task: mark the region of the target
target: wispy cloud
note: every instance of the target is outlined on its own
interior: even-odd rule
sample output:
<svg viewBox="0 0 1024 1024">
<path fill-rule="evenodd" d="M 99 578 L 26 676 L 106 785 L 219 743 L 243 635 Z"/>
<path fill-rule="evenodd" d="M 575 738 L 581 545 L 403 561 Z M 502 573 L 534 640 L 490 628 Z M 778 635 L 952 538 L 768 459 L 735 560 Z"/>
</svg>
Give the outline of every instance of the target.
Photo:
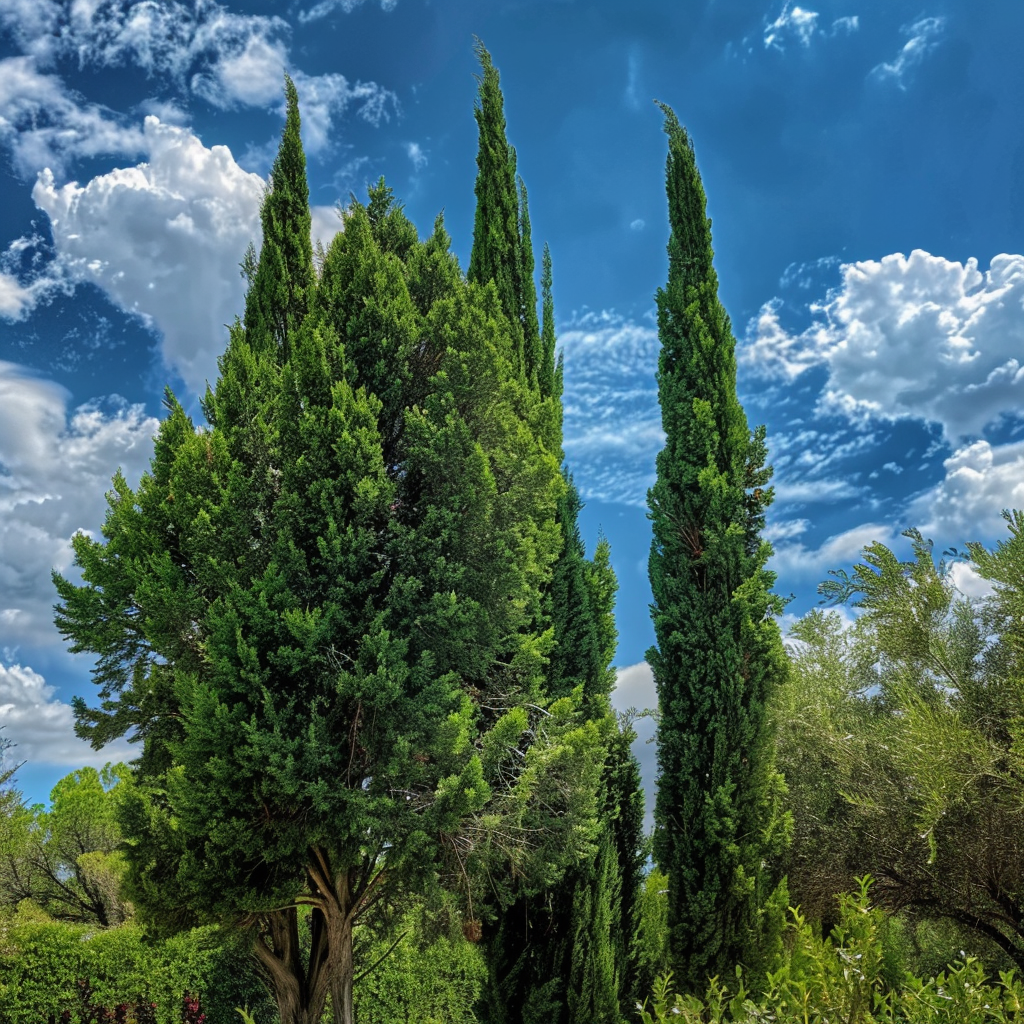
<svg viewBox="0 0 1024 1024">
<path fill-rule="evenodd" d="M 362 5 L 367 0 L 321 0 L 310 8 L 299 13 L 299 23 L 306 23 L 324 18 L 338 10 L 347 13 Z M 379 5 L 383 11 L 392 11 L 397 5 L 398 0 L 378 0 Z"/>
<path fill-rule="evenodd" d="M 791 0 L 787 0 L 778 16 L 765 26 L 763 34 L 764 48 L 784 51 L 789 43 L 794 42 L 807 49 L 816 36 L 827 37 L 851 34 L 859 29 L 859 17 L 855 15 L 837 18 L 826 28 L 822 27 L 819 13 L 792 3 Z"/>
<path fill-rule="evenodd" d="M 902 29 L 903 34 L 908 37 L 907 41 L 893 60 L 881 63 L 872 69 L 871 75 L 882 80 L 892 80 L 902 89 L 906 89 L 905 76 L 920 64 L 927 54 L 937 46 L 945 26 L 945 19 L 941 17 L 925 17 Z"/>
<path fill-rule="evenodd" d="M 0 61 L 0 137 L 31 128 L 27 137 L 7 142 L 15 148 L 21 169 L 32 173 L 46 166 L 56 169 L 54 153 L 68 152 L 74 155 L 138 153 L 138 138 L 122 129 L 116 117 L 98 106 L 80 104 L 56 76 L 42 72 L 70 60 L 82 67 L 134 66 L 177 87 L 180 96 L 197 96 L 222 109 L 250 106 L 283 109 L 283 75 L 291 72 L 303 107 L 304 141 L 310 154 L 330 147 L 333 120 L 351 108 L 366 121 L 377 125 L 398 106 L 395 94 L 374 82 L 352 82 L 340 73 L 309 75 L 292 65 L 289 24 L 281 17 L 234 13 L 214 0 L 188 4 L 173 0 L 109 0 L 103 3 L 81 3 L 76 0 L 6 0 L 0 7 L 0 24 L 22 50 L 23 56 Z"/>
<path fill-rule="evenodd" d="M 565 364 L 565 447 L 569 465 L 585 498 L 645 506 L 647 490 L 654 480 L 654 457 L 664 443 L 655 377 L 660 342 L 655 328 L 606 311 L 579 316 L 559 335 Z"/>
</svg>

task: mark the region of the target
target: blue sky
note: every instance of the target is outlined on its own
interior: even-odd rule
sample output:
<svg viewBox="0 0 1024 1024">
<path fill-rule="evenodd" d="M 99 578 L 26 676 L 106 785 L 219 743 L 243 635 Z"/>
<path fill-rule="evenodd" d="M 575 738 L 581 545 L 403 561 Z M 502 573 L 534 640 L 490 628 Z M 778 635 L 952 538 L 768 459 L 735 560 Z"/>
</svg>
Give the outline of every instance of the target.
<svg viewBox="0 0 1024 1024">
<path fill-rule="evenodd" d="M 653 373 L 658 355 L 652 296 L 666 276 L 665 140 L 654 98 L 671 104 L 692 134 L 709 201 L 722 297 L 739 343 L 739 388 L 752 424 L 766 422 L 779 495 L 769 520 L 781 593 L 793 595 L 789 615 L 814 606 L 817 583 L 874 538 L 895 544 L 902 529 L 917 524 L 941 546 L 999 539 L 1002 508 L 1024 506 L 1024 163 L 1024 6 L 1016 0 L 807 0 L 806 7 L 780 0 L 314 0 L 241 4 L 201 0 L 0 0 L 0 677 L 0 720 L 16 747 L 21 789 L 38 800 L 70 769 L 133 752 L 123 747 L 96 754 L 72 736 L 69 697 L 92 694 L 87 657 L 69 655 L 52 625 L 50 567 L 68 568 L 70 535 L 100 528 L 109 479 L 119 465 L 135 480 L 147 465 L 165 383 L 193 410 L 244 296 L 237 265 L 250 238 L 258 237 L 257 202 L 282 127 L 282 74 L 288 70 L 300 90 L 316 233 L 325 240 L 338 224 L 331 209 L 383 173 L 423 233 L 441 208 L 464 266 L 471 246 L 476 139 L 473 35 L 483 38 L 501 72 L 509 130 L 529 192 L 535 242 L 552 246 L 558 330 L 566 364 L 566 454 L 587 504 L 581 519 L 589 544 L 605 531 L 619 576 L 620 706 L 654 702 L 644 652 L 653 639 L 648 613 L 646 495 L 661 437 Z M 649 779 L 653 748 L 639 747 Z"/>
</svg>

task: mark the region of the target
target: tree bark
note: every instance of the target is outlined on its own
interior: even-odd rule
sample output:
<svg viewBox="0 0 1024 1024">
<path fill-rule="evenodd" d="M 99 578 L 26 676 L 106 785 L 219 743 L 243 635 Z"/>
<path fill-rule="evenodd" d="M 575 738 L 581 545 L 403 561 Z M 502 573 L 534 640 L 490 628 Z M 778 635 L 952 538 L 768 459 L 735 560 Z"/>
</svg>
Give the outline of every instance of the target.
<svg viewBox="0 0 1024 1024">
<path fill-rule="evenodd" d="M 280 1024 L 320 1024 L 328 992 L 326 965 L 328 960 L 327 933 L 321 914 L 314 908 L 311 924 L 312 939 L 308 963 L 304 965 L 298 931 L 298 912 L 296 906 L 268 913 L 262 917 L 254 952 L 266 974 L 278 1006 Z"/>
</svg>

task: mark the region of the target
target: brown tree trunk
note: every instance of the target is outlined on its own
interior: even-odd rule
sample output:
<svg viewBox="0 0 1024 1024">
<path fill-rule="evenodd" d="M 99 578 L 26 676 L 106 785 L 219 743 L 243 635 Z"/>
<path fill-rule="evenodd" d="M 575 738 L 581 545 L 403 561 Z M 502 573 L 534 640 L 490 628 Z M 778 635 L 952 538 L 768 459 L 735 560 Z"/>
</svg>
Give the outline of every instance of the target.
<svg viewBox="0 0 1024 1024">
<path fill-rule="evenodd" d="M 311 921 L 312 938 L 308 966 L 303 960 L 298 931 L 298 913 L 295 907 L 269 912 L 262 917 L 254 951 L 259 962 L 266 974 L 278 1006 L 280 1024 L 320 1024 L 328 992 L 328 973 L 325 969 L 328 961 L 327 934 L 322 914 L 314 909 Z"/>
</svg>

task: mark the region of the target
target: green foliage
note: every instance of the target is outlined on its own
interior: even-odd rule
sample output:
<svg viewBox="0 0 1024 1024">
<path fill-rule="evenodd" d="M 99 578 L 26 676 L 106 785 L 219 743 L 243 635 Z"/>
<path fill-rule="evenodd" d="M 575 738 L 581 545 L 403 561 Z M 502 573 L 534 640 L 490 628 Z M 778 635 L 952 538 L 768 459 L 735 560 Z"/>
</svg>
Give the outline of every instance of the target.
<svg viewBox="0 0 1024 1024">
<path fill-rule="evenodd" d="M 247 929 L 281 999 L 309 992 L 303 1008 L 281 1003 L 282 1016 L 319 1013 L 328 996 L 343 1019 L 350 1014 L 352 929 L 388 915 L 409 891 L 444 886 L 461 890 L 470 919 L 490 877 L 542 888 L 594 849 L 595 792 L 604 754 L 601 729 L 581 712 L 582 692 L 546 698 L 541 681 L 554 636 L 544 620 L 543 598 L 561 542 L 556 508 L 565 488 L 550 441 L 555 400 L 541 396 L 517 368 L 519 337 L 493 283 L 468 284 L 459 271 L 441 221 L 423 243 L 382 181 L 345 213 L 345 227 L 322 258 L 319 279 L 306 288 L 308 222 L 295 200 L 304 186 L 294 91 L 289 89 L 289 122 L 264 207 L 265 235 L 242 325 L 237 323 L 204 406 L 210 427 L 198 430 L 171 395 L 150 469 L 134 491 L 116 477 L 102 541 L 80 535 L 73 541 L 83 586 L 58 577 L 57 624 L 76 650 L 96 653 L 101 706 L 75 705 L 79 732 L 98 746 L 132 729 L 144 745 L 136 781 L 119 802 L 132 898 L 152 930 L 164 934 L 205 919 Z M 300 907 L 309 907 L 309 948 L 300 957 Z M 275 287 L 264 291 L 264 264 Z"/>
<path fill-rule="evenodd" d="M 1019 722 L 1024 715 L 1024 695 L 1017 666 L 1020 565 L 1024 564 L 1016 519 L 1010 517 L 1011 537 L 991 552 L 973 544 L 976 570 L 997 585 L 992 598 L 971 603 L 956 588 L 952 562 L 935 559 L 931 546 L 917 531 L 907 531 L 913 557 L 905 562 L 884 545 L 871 544 L 851 573 L 837 573 L 821 588 L 826 598 L 849 601 L 861 610 L 855 625 L 844 631 L 837 616 L 810 615 L 797 626 L 791 693 L 780 714 L 780 761 L 786 770 L 796 830 L 790 874 L 794 895 L 814 911 L 855 873 L 869 871 L 878 878 L 875 895 L 883 905 L 907 912 L 911 923 L 940 917 L 976 934 L 972 942 L 1024 968 L 1024 861 L 1020 843 L 1024 797 L 1017 765 L 1021 763 Z M 796 719 L 786 724 L 787 714 L 799 707 Z"/>
<path fill-rule="evenodd" d="M 149 943 L 134 923 L 101 930 L 49 920 L 26 907 L 0 927 L 0 1019 L 11 1024 L 35 1024 L 79 1007 L 78 981 L 89 980 L 94 1005 L 110 1008 L 125 1003 L 156 1003 L 158 1024 L 178 1024 L 183 992 L 197 995 L 210 1024 L 228 1024 L 237 1019 L 233 1006 L 247 1002 L 259 1024 L 270 1024 L 270 1006 L 248 951 L 207 928 L 185 933 L 165 943 Z"/>
<path fill-rule="evenodd" d="M 101 773 L 91 767 L 77 770 L 58 782 L 52 791 L 49 811 L 40 805 L 30 808 L 18 805 L 6 819 L 7 842 L 0 854 L 1 902 L 9 908 L 29 899 L 55 919 L 106 926 L 124 921 L 131 911 L 121 896 L 120 887 L 125 865 L 120 851 L 121 833 L 116 820 L 116 792 L 120 778 L 128 773 L 125 765 L 106 766 Z"/>
<path fill-rule="evenodd" d="M 297 89 L 286 74 L 285 85 L 287 116 L 281 144 L 271 172 L 271 182 L 261 206 L 262 244 L 258 260 L 249 252 L 243 265 L 243 272 L 250 278 L 244 320 L 247 342 L 254 352 L 289 354 L 288 346 L 306 313 L 314 285 L 311 221 L 305 157 L 301 142 Z"/>
<path fill-rule="evenodd" d="M 666 183 L 671 227 L 668 284 L 656 294 L 661 348 L 658 373 L 659 397 L 667 443 L 657 459 L 657 479 L 648 496 L 654 535 L 649 562 L 657 645 L 648 652 L 659 697 L 658 755 L 659 777 L 655 813 L 654 855 L 667 877 L 671 959 L 680 982 L 688 991 L 702 988 L 708 977 L 741 960 L 754 970 L 772 940 L 771 914 L 764 914 L 774 884 L 762 867 L 785 841 L 785 821 L 776 811 L 778 784 L 772 761 L 768 702 L 785 673 L 785 656 L 774 617 L 782 607 L 771 591 L 775 576 L 764 567 L 771 550 L 759 533 L 771 495 L 763 428 L 751 433 L 736 394 L 735 340 L 718 296 L 706 202 L 690 139 L 670 109 L 663 106 L 669 143 Z"/>
<path fill-rule="evenodd" d="M 475 186 L 476 208 L 472 249 L 468 271 L 469 281 L 485 284 L 493 281 L 502 308 L 511 326 L 514 342 L 513 364 L 517 370 L 536 385 L 541 374 L 541 343 L 536 310 L 536 291 L 533 278 L 534 264 L 526 191 L 516 172 L 516 152 L 506 139 L 504 108 L 499 75 L 486 48 L 478 39 L 475 48 L 482 70 L 475 114 L 479 130 L 478 173 Z"/>
<path fill-rule="evenodd" d="M 840 895 L 838 921 L 828 938 L 821 939 L 798 911 L 792 911 L 785 960 L 768 974 L 764 991 L 759 995 L 746 991 L 742 969 L 736 968 L 735 981 L 728 987 L 715 977 L 709 984 L 704 997 L 671 994 L 671 974 L 662 975 L 655 984 L 652 999 L 636 1006 L 643 1024 L 667 1024 L 672 1021 L 712 1024 L 721 1022 L 798 1021 L 802 1024 L 896 1022 L 946 1021 L 960 1023 L 1016 1021 L 1024 1010 L 1024 984 L 1011 972 L 1000 974 L 998 982 L 988 977 L 978 960 L 970 956 L 927 980 L 905 973 L 895 985 L 887 976 L 886 919 L 884 912 L 870 904 L 866 877 L 855 893 Z"/>
<path fill-rule="evenodd" d="M 486 968 L 480 947 L 468 941 L 459 932 L 428 935 L 418 911 L 412 911 L 394 925 L 399 940 L 391 953 L 387 951 L 395 940 L 390 933 L 377 940 L 365 956 L 371 968 L 365 977 L 357 981 L 355 992 L 356 1014 L 360 1024 L 398 1024 L 413 1020 L 420 1024 L 477 1024 L 473 1009 L 486 974 Z M 382 957 L 379 966 L 371 967 Z"/>
</svg>

